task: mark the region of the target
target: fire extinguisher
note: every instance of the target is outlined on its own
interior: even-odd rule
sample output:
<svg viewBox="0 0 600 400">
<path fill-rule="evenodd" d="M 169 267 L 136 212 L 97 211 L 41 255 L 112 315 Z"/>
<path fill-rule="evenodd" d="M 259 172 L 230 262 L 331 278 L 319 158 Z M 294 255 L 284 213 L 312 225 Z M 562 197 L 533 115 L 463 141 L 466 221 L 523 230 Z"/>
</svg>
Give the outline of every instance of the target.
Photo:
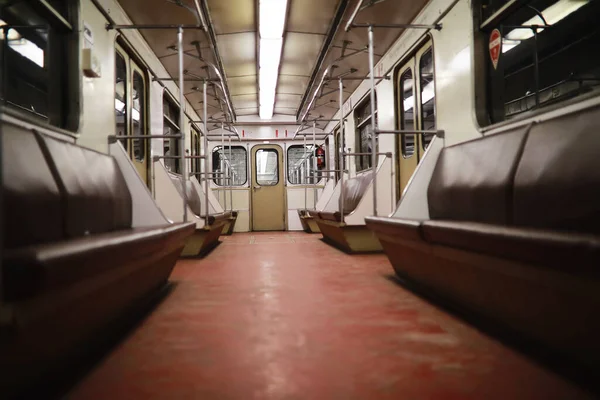
<svg viewBox="0 0 600 400">
<path fill-rule="evenodd" d="M 324 169 L 325 167 L 325 151 L 322 146 L 320 146 L 316 149 L 317 167 L 319 169 Z"/>
</svg>

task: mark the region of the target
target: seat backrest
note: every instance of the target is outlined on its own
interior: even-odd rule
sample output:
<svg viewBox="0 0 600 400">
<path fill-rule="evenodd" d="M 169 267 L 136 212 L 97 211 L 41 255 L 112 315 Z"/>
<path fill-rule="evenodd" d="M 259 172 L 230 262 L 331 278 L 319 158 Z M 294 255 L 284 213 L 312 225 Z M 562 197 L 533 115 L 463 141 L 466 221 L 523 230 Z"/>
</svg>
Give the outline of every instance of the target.
<svg viewBox="0 0 600 400">
<path fill-rule="evenodd" d="M 42 243 L 57 241 L 63 238 L 64 233 L 62 200 L 61 194 L 34 133 L 10 126 L 3 126 L 2 132 L 3 216 L 3 245 L 5 249 L 12 249 Z"/>
<path fill-rule="evenodd" d="M 193 186 L 192 182 L 188 179 L 186 182 L 186 187 L 187 203 L 190 208 L 197 216 L 204 215 L 205 213 L 202 208 L 202 202 L 198 193 Z M 169 176 L 180 194 L 183 196 L 182 185 L 181 180 L 181 176 L 169 172 Z"/>
<path fill-rule="evenodd" d="M 599 234 L 600 227 L 600 106 L 538 124 L 531 129 L 515 176 L 514 189 L 514 224 L 521 226 Z"/>
<path fill-rule="evenodd" d="M 458 220 L 500 224 L 509 224 L 511 219 L 512 182 L 530 126 L 528 126 L 447 147 L 442 150 L 432 176 L 428 189 L 428 200 L 430 219 Z"/>
<path fill-rule="evenodd" d="M 354 177 L 344 182 L 343 203 L 344 209 L 344 213 L 347 214 L 355 210 L 373 179 L 373 172 L 370 170 L 358 174 Z"/>
<path fill-rule="evenodd" d="M 52 171 L 57 185 L 63 194 L 64 204 L 64 221 L 65 237 L 70 238 L 78 237 L 88 234 L 101 233 L 130 228 L 132 221 L 132 202 L 130 193 L 122 173 L 113 157 L 70 143 L 46 136 L 39 135 L 40 144 Z"/>
</svg>

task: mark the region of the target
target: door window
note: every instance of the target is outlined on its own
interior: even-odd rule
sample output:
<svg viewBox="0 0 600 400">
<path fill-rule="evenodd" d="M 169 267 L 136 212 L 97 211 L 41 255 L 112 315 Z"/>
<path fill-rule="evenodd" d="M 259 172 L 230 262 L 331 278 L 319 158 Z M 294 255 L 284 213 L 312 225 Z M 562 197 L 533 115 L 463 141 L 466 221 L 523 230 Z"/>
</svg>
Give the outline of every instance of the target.
<svg viewBox="0 0 600 400">
<path fill-rule="evenodd" d="M 258 185 L 265 186 L 276 186 L 279 182 L 279 167 L 278 152 L 274 149 L 259 149 L 256 153 L 255 166 L 256 164 L 256 181 Z"/>
<path fill-rule="evenodd" d="M 414 81 L 412 71 L 409 67 L 401 76 L 399 89 L 401 94 L 400 107 L 400 130 L 409 130 L 414 129 L 414 102 Z M 415 151 L 415 145 L 416 137 L 414 134 L 400 136 L 401 146 L 401 153 L 404 158 L 408 158 L 414 155 Z"/>
</svg>

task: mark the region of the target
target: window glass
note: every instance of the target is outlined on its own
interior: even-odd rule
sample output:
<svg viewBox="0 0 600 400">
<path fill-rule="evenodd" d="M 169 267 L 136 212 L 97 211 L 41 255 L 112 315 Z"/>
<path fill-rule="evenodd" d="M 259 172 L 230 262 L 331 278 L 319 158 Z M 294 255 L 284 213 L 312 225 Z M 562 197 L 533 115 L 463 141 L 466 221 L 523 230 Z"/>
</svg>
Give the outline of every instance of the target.
<svg viewBox="0 0 600 400">
<path fill-rule="evenodd" d="M 145 111 L 146 109 L 145 105 L 146 91 L 144 79 L 136 70 L 133 74 L 132 113 L 133 135 L 145 135 Z M 134 156 L 137 161 L 144 161 L 146 152 L 145 149 L 147 145 L 148 141 L 139 139 L 133 139 L 133 144 Z"/>
<path fill-rule="evenodd" d="M 4 71 L 0 77 L 0 95 L 3 103 L 58 127 L 65 128 L 67 123 L 68 105 L 67 97 L 69 90 L 68 77 L 72 70 L 68 61 L 70 38 L 73 34 L 70 27 L 54 17 L 49 8 L 24 1 L 0 1 L 0 64 Z M 58 12 L 65 12 L 69 2 L 62 1 L 63 5 Z M 16 30 L 13 26 L 19 26 Z"/>
<path fill-rule="evenodd" d="M 212 172 L 226 172 L 228 168 L 231 168 L 233 176 L 232 175 L 231 186 L 244 186 L 247 182 L 247 164 L 248 160 L 247 156 L 247 152 L 245 148 L 241 146 L 231 146 L 231 157 L 230 154 L 230 147 L 225 145 L 223 153 L 223 147 L 219 146 L 213 149 L 212 158 Z M 213 179 L 214 183 L 220 186 L 229 186 L 229 181 L 224 179 L 225 175 L 214 176 Z"/>
<path fill-rule="evenodd" d="M 163 134 L 166 135 L 177 135 L 179 132 L 179 107 L 171 100 L 169 95 L 165 92 L 163 96 L 163 111 L 164 115 Z M 165 156 L 180 156 L 180 144 L 179 139 L 165 138 L 163 141 L 163 150 Z M 167 169 L 176 173 L 180 173 L 180 159 L 164 159 L 164 164 Z"/>
<path fill-rule="evenodd" d="M 369 99 L 355 111 L 355 116 L 357 124 L 357 141 L 356 152 L 361 153 L 372 153 L 372 129 L 371 114 L 370 101 Z M 368 155 L 364 156 L 355 156 L 357 172 L 370 168 L 372 165 L 372 156 Z M 375 103 L 375 109 L 377 109 L 377 103 Z M 377 114 L 376 112 L 375 117 L 377 122 Z"/>
<path fill-rule="evenodd" d="M 127 108 L 126 104 L 127 94 L 127 83 L 126 79 L 127 75 L 127 71 L 126 62 L 123 56 L 119 52 L 115 52 L 115 68 L 116 72 L 115 77 L 115 134 L 119 136 L 123 136 L 127 135 L 127 131 L 126 127 L 127 121 Z M 127 140 L 121 140 L 122 145 L 126 150 L 129 148 Z"/>
<path fill-rule="evenodd" d="M 192 156 L 201 156 L 201 151 L 200 145 L 202 138 L 201 140 L 200 131 L 194 126 L 192 126 L 191 145 L 192 152 Z M 191 164 L 191 173 L 197 173 L 201 172 L 200 165 L 201 167 L 201 159 L 192 159 L 190 164 Z M 199 175 L 197 179 L 200 179 Z"/>
<path fill-rule="evenodd" d="M 410 130 L 415 129 L 414 122 L 414 92 L 413 94 L 414 83 L 412 71 L 409 67 L 402 75 L 400 79 L 400 85 L 401 99 L 400 103 L 401 111 L 401 122 L 400 130 Z M 415 135 L 411 134 L 412 135 L 400 135 L 401 143 L 401 150 L 403 158 L 410 158 L 415 152 Z"/>
<path fill-rule="evenodd" d="M 288 179 L 291 184 L 314 184 L 320 181 L 322 177 L 322 173 L 317 170 L 315 172 L 315 148 L 311 145 L 293 145 L 288 148 L 287 153 L 287 161 Z"/>
<path fill-rule="evenodd" d="M 490 37 L 499 33 L 501 37 L 497 63 L 492 62 L 489 51 L 486 51 L 488 81 L 487 100 L 491 123 L 512 118 L 525 112 L 553 104 L 593 91 L 597 91 L 600 85 L 600 54 L 597 50 L 600 39 L 600 31 L 597 27 L 600 10 L 600 1 L 583 0 L 579 1 L 563 0 L 532 0 L 525 5 L 514 7 L 499 18 L 497 25 L 484 28 L 484 33 Z"/>
<path fill-rule="evenodd" d="M 433 54 L 432 48 L 429 48 L 425 53 L 421 55 L 419 62 L 420 80 L 421 111 L 422 123 L 421 129 L 426 130 L 436 130 L 435 99 L 435 88 Z M 423 148 L 426 150 L 434 135 L 433 134 L 423 134 Z"/>
<path fill-rule="evenodd" d="M 273 149 L 259 149 L 256 153 L 255 166 L 256 164 L 256 180 L 258 185 L 265 186 L 273 186 L 278 184 L 279 180 L 279 169 L 278 152 Z"/>
</svg>

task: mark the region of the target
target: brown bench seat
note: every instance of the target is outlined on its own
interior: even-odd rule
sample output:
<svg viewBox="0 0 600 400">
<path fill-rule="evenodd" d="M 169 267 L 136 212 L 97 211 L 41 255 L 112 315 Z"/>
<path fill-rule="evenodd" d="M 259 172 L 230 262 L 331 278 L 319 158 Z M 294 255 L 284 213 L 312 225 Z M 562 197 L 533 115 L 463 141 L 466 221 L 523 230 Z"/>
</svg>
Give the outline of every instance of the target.
<svg viewBox="0 0 600 400">
<path fill-rule="evenodd" d="M 600 306 L 600 159 L 598 128 L 600 107 L 595 106 L 586 110 L 444 148 L 433 172 L 427 195 L 430 220 L 412 221 L 400 218 L 366 218 L 367 224 L 378 236 L 398 275 L 418 283 L 459 306 L 495 321 L 592 370 L 600 367 L 600 323 L 596 317 Z"/>
<path fill-rule="evenodd" d="M 105 233 L 73 239 L 68 241 L 34 245 L 18 249 L 5 251 L 3 255 L 3 289 L 4 300 L 8 302 L 17 301 L 33 297 L 47 291 L 57 290 L 67 285 L 102 274 L 107 271 L 122 266 L 113 262 L 116 258 L 123 263 L 134 262 L 149 253 L 158 253 L 170 248 L 174 242 L 182 242 L 189 234 L 189 229 L 180 223 L 167 226 L 135 228 L 129 230 Z"/>
<path fill-rule="evenodd" d="M 138 228 L 132 226 L 132 196 L 114 157 L 8 124 L 2 126 L 3 209 L 2 274 L 0 293 L 0 380 L 0 393 L 9 397 L 24 388 L 54 379 L 67 366 L 87 352 L 93 343 L 112 329 L 112 324 L 154 295 L 166 282 L 184 246 L 186 238 L 194 232 L 194 224 L 186 223 Z"/>
<path fill-rule="evenodd" d="M 315 220 L 326 241 L 336 246 L 349 253 L 366 252 L 376 252 L 382 250 L 377 238 L 367 229 L 365 225 L 347 225 L 342 222 L 340 210 L 326 210 L 316 212 Z M 360 172 L 354 177 L 343 182 L 343 191 L 342 195 L 343 211 L 345 216 L 353 213 L 359 204 L 373 180 L 373 175 L 371 170 Z"/>
</svg>

